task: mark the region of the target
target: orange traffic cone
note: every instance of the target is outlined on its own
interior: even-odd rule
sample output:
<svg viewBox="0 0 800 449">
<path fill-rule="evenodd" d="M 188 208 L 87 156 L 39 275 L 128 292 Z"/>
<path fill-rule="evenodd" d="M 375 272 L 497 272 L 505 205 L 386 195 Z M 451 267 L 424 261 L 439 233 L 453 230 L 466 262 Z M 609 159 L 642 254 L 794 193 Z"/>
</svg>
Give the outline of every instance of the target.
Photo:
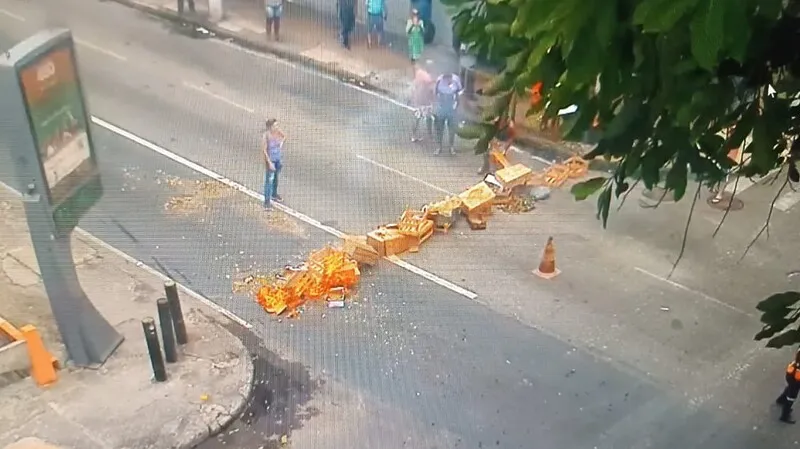
<svg viewBox="0 0 800 449">
<path fill-rule="evenodd" d="M 541 261 L 537 269 L 533 271 L 534 274 L 544 279 L 551 279 L 560 274 L 560 270 L 556 269 L 555 258 L 555 249 L 553 243 L 553 237 L 549 237 L 547 241 Z"/>
</svg>

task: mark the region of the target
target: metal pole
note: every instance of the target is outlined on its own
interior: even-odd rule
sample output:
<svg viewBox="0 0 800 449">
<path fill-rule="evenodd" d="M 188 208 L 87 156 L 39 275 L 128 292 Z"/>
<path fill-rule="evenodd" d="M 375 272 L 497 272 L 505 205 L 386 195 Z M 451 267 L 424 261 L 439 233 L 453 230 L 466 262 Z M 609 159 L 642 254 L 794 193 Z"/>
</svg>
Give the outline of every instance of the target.
<svg viewBox="0 0 800 449">
<path fill-rule="evenodd" d="M 162 356 L 154 319 L 152 317 L 148 317 L 142 320 L 142 325 L 154 375 L 156 382 L 164 382 L 167 378 L 166 368 Z"/>
<path fill-rule="evenodd" d="M 184 345 L 188 342 L 188 338 L 185 323 L 179 298 L 176 283 L 171 280 L 165 281 L 165 293 L 168 301 L 175 334 L 176 341 L 180 345 Z"/>
<path fill-rule="evenodd" d="M 168 302 L 166 298 L 159 298 L 157 301 L 157 306 L 160 325 L 164 348 L 164 352 L 167 363 L 175 363 L 177 360 L 177 354 L 172 321 Z"/>
</svg>

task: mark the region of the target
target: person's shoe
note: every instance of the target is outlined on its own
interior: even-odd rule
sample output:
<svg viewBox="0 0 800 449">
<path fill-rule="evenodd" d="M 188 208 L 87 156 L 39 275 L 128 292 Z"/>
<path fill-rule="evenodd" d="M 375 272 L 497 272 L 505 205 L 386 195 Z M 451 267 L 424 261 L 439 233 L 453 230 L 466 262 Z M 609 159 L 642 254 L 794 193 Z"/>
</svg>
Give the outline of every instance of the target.
<svg viewBox="0 0 800 449">
<path fill-rule="evenodd" d="M 441 154 L 441 148 L 439 148 L 437 147 L 434 151 L 433 155 L 437 156 Z"/>
<path fill-rule="evenodd" d="M 279 203 L 282 203 L 283 201 L 282 197 L 280 195 L 276 195 L 272 197 L 272 200 Z"/>
<path fill-rule="evenodd" d="M 456 151 L 454 147 L 450 147 L 449 151 L 450 155 L 456 155 Z"/>
<path fill-rule="evenodd" d="M 412 136 L 411 138 L 411 142 L 413 143 L 417 143 L 422 141 L 422 139 L 421 138 Z"/>
<path fill-rule="evenodd" d="M 273 210 L 273 206 L 270 204 L 265 204 L 264 206 L 264 210 L 269 212 Z"/>
<path fill-rule="evenodd" d="M 794 424 L 797 422 L 790 416 L 781 416 L 779 419 L 779 421 L 789 424 Z"/>
</svg>

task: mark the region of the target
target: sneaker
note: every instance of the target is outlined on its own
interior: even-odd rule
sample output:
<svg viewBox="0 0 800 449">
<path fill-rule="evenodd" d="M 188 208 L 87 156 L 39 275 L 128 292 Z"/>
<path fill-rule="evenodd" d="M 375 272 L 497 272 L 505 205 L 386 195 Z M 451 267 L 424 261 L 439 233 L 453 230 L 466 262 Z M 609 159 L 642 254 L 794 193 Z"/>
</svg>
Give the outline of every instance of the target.
<svg viewBox="0 0 800 449">
<path fill-rule="evenodd" d="M 456 155 L 456 151 L 454 147 L 450 147 L 449 151 L 450 155 Z"/>
<path fill-rule="evenodd" d="M 437 148 L 435 149 L 433 154 L 436 156 L 440 155 L 441 152 L 441 148 Z"/>
<path fill-rule="evenodd" d="M 284 201 L 280 195 L 276 195 L 272 197 L 272 200 L 280 203 Z"/>
<path fill-rule="evenodd" d="M 411 142 L 413 143 L 417 143 L 422 141 L 422 139 L 418 137 L 411 137 Z"/>
<path fill-rule="evenodd" d="M 273 211 L 273 207 L 270 203 L 269 205 L 264 205 L 264 210 L 268 212 L 269 212 Z"/>
</svg>

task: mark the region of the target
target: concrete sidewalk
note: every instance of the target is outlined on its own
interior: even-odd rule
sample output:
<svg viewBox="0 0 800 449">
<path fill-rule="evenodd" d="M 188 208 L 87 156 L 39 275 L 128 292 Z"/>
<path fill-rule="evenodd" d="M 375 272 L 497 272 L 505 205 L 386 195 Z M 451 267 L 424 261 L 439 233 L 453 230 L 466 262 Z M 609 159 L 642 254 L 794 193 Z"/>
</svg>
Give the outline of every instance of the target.
<svg viewBox="0 0 800 449">
<path fill-rule="evenodd" d="M 41 447 L 27 438 L 36 438 L 63 449 L 126 448 L 191 448 L 227 425 L 244 409 L 252 387 L 253 363 L 242 342 L 225 328 L 236 324 L 186 293 L 181 294 L 190 342 L 182 349 L 177 363 L 167 365 L 168 381 L 154 384 L 140 321 L 144 317 L 157 315 L 155 300 L 163 295 L 163 282 L 92 239 L 76 234 L 73 245 L 78 274 L 85 291 L 96 307 L 126 339 L 102 368 L 95 370 L 66 367 L 58 372 L 58 381 L 47 388 L 38 388 L 31 378 L 6 378 L 0 385 L 0 448 Z M 2 264 L 0 275 L 0 315 L 17 327 L 32 323 L 40 330 L 46 347 L 63 359 L 64 353 L 41 281 L 19 198 L 0 187 L 0 257 Z"/>
<path fill-rule="evenodd" d="M 177 14 L 177 0 L 113 0 L 120 3 L 171 21 L 183 23 L 183 32 L 199 37 L 208 37 L 208 32 L 247 48 L 276 55 L 280 58 L 301 63 L 355 85 L 384 95 L 406 105 L 409 99 L 413 69 L 407 54 L 405 35 L 387 34 L 388 46 L 368 49 L 366 45 L 366 28 L 362 20 L 354 32 L 351 51 L 345 49 L 339 44 L 337 19 L 290 2 L 285 3 L 281 27 L 281 40 L 277 42 L 266 36 L 263 9 L 259 0 L 226 0 L 225 18 L 217 23 L 209 21 L 208 0 L 196 0 L 196 14 L 185 12 L 183 18 Z M 538 123 L 530 123 L 521 104 L 516 114 L 520 131 L 517 141 L 520 148 L 543 158 L 554 161 L 564 160 L 576 154 L 585 154 L 592 147 L 584 144 L 560 141 L 555 131 L 537 131 Z M 449 45 L 432 44 L 426 46 L 422 58 L 429 71 L 434 74 L 459 70 L 458 56 Z M 481 96 L 465 100 L 461 113 L 466 121 L 478 120 L 483 101 Z M 493 73 L 487 69 L 478 69 L 475 73 L 475 88 L 479 89 L 491 80 Z M 598 170 L 608 170 L 611 165 L 599 159 L 592 162 Z M 192 27 L 202 27 L 200 32 Z"/>
</svg>

